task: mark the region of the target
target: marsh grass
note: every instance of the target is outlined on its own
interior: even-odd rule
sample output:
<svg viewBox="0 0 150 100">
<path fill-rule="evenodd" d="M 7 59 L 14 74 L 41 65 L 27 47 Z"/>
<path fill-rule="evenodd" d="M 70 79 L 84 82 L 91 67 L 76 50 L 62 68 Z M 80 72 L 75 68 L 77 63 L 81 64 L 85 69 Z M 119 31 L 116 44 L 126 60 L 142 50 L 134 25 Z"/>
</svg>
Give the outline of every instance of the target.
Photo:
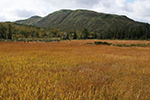
<svg viewBox="0 0 150 100">
<path fill-rule="evenodd" d="M 145 47 L 141 48 L 140 47 L 134 48 L 119 48 L 114 46 L 96 45 L 84 45 L 85 43 L 89 42 L 95 42 L 89 40 L 67 41 L 45 43 L 24 43 L 20 42 L 16 43 L 4 42 L 0 42 L 0 99 L 3 100 L 34 99 L 61 100 L 65 99 L 68 100 L 118 100 L 148 100 L 150 97 L 150 65 L 149 61 L 150 57 L 149 53 L 150 49 L 149 47 Z"/>
</svg>

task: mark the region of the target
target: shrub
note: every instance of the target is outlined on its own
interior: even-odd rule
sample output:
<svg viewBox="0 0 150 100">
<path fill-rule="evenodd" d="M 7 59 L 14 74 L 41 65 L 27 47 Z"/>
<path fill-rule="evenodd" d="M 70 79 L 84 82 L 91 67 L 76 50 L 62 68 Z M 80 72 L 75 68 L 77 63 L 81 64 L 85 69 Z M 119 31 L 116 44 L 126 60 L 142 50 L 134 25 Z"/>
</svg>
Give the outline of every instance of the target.
<svg viewBox="0 0 150 100">
<path fill-rule="evenodd" d="M 131 47 L 131 45 L 126 45 L 126 47 Z"/>
<path fill-rule="evenodd" d="M 130 44 L 130 46 L 136 46 L 136 44 Z"/>
<path fill-rule="evenodd" d="M 0 39 L 0 41 L 5 41 L 5 39 Z"/>
<path fill-rule="evenodd" d="M 118 45 L 113 44 L 113 46 L 124 47 L 134 47 L 132 46 L 143 47 L 150 46 L 150 43 L 146 44 L 142 44 L 138 43 L 139 44 L 132 44 L 128 45 L 124 44 L 116 44 Z"/>
<path fill-rule="evenodd" d="M 94 42 L 94 44 L 99 45 L 99 44 L 103 44 L 103 42 L 97 41 L 99 42 Z"/>
<path fill-rule="evenodd" d="M 39 39 L 40 42 L 44 42 L 43 41 L 42 37 L 41 39 Z"/>
<path fill-rule="evenodd" d="M 128 45 L 124 44 L 121 44 L 122 47 L 126 47 Z"/>
<path fill-rule="evenodd" d="M 113 43 L 103 42 L 104 45 L 111 45 Z"/>
<path fill-rule="evenodd" d="M 114 46 L 122 47 L 122 45 L 120 44 L 117 44 L 115 45 Z"/>
<path fill-rule="evenodd" d="M 147 43 L 147 46 L 150 46 L 150 43 Z"/>
<path fill-rule="evenodd" d="M 22 38 L 18 38 L 17 42 L 18 41 L 23 41 L 23 39 Z"/>
<path fill-rule="evenodd" d="M 45 39 L 44 42 L 52 42 L 52 39 Z"/>
<path fill-rule="evenodd" d="M 94 44 L 99 45 L 101 44 L 106 45 L 111 45 L 113 43 L 103 42 L 97 41 L 99 42 L 94 42 Z"/>
<path fill-rule="evenodd" d="M 137 44 L 137 46 L 144 47 L 147 45 L 145 44 Z"/>
<path fill-rule="evenodd" d="M 34 40 L 31 38 L 28 39 L 29 42 L 33 42 Z"/>
<path fill-rule="evenodd" d="M 115 44 L 117 45 L 113 44 L 113 46 L 124 47 L 132 47 L 130 45 L 122 44 Z"/>
</svg>

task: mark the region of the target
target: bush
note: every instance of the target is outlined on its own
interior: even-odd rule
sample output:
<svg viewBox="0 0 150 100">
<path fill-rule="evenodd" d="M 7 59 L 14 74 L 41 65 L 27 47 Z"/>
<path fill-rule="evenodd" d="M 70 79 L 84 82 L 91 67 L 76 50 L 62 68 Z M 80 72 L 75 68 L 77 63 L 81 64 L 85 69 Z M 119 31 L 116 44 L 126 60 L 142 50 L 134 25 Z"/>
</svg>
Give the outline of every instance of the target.
<svg viewBox="0 0 150 100">
<path fill-rule="evenodd" d="M 97 41 L 99 42 L 94 42 L 94 44 L 99 45 L 101 44 L 106 45 L 111 45 L 113 43 L 103 42 Z"/>
<path fill-rule="evenodd" d="M 41 42 L 45 41 L 41 38 L 41 39 L 38 40 Z"/>
<path fill-rule="evenodd" d="M 145 44 L 137 44 L 137 46 L 144 47 L 147 45 Z"/>
<path fill-rule="evenodd" d="M 126 45 L 126 47 L 131 47 L 131 45 Z"/>
<path fill-rule="evenodd" d="M 116 44 L 118 45 L 113 44 L 113 46 L 124 47 L 134 47 L 132 46 L 143 47 L 150 46 L 150 43 L 146 44 L 142 44 L 138 43 L 139 44 L 132 44 L 128 45 L 124 44 Z"/>
<path fill-rule="evenodd" d="M 131 45 L 121 44 L 115 44 L 117 45 L 113 44 L 113 46 L 124 47 L 131 47 Z"/>
<path fill-rule="evenodd" d="M 0 39 L 0 41 L 5 41 L 5 39 Z"/>
<path fill-rule="evenodd" d="M 18 38 L 17 42 L 18 41 L 23 41 L 23 39 L 22 38 Z"/>
<path fill-rule="evenodd" d="M 126 47 L 128 45 L 124 44 L 121 44 L 122 47 Z"/>
<path fill-rule="evenodd" d="M 136 44 L 129 44 L 132 46 L 136 46 Z"/>
<path fill-rule="evenodd" d="M 44 42 L 52 42 L 52 39 L 45 39 Z"/>
<path fill-rule="evenodd" d="M 31 38 L 27 39 L 27 41 L 31 42 L 35 41 Z"/>
<path fill-rule="evenodd" d="M 122 47 L 122 45 L 120 44 L 115 44 L 117 45 L 112 45 L 115 46 Z"/>
<path fill-rule="evenodd" d="M 94 42 L 94 44 L 99 45 L 99 44 L 103 44 L 103 42 L 97 41 L 99 42 Z"/>
<path fill-rule="evenodd" d="M 113 43 L 103 42 L 104 45 L 111 45 Z"/>
<path fill-rule="evenodd" d="M 147 46 L 150 46 L 150 43 L 147 43 Z"/>
</svg>

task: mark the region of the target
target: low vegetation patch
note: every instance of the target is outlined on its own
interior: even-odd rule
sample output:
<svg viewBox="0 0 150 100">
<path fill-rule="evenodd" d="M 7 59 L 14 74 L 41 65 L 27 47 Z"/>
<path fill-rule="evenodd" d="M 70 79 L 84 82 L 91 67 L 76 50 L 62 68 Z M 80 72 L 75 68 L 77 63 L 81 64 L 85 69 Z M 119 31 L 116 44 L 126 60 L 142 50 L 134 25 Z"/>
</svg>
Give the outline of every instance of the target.
<svg viewBox="0 0 150 100">
<path fill-rule="evenodd" d="M 85 44 L 89 44 L 102 45 L 110 45 L 120 47 L 145 47 L 150 46 L 150 43 L 142 43 L 132 44 L 134 43 L 130 44 L 124 44 L 126 43 L 122 44 L 116 44 L 105 42 L 100 41 L 96 41 L 93 43 L 89 42 Z"/>
<path fill-rule="evenodd" d="M 150 43 L 145 44 L 145 43 L 140 44 L 140 43 L 136 44 L 129 44 L 131 45 L 123 44 L 113 44 L 113 46 L 124 47 L 145 47 L 150 46 Z"/>
<path fill-rule="evenodd" d="M 112 43 L 105 42 L 97 41 L 95 42 L 93 43 L 97 45 L 102 45 L 100 44 L 105 45 L 111 45 Z"/>
<path fill-rule="evenodd" d="M 131 47 L 131 45 L 121 44 L 113 44 L 113 46 L 124 47 Z"/>
</svg>

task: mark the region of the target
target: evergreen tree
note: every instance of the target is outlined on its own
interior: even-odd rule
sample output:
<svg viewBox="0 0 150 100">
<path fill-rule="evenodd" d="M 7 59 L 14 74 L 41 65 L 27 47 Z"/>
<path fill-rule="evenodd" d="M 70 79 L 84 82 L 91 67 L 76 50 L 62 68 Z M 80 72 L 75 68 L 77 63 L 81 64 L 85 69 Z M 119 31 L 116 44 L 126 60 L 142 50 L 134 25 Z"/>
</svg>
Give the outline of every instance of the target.
<svg viewBox="0 0 150 100">
<path fill-rule="evenodd" d="M 84 30 L 82 32 L 83 36 L 84 34 L 84 39 L 88 39 L 89 33 L 87 29 L 88 28 L 84 28 Z"/>
<path fill-rule="evenodd" d="M 143 34 L 143 30 L 141 24 L 140 26 L 136 28 L 136 35 L 137 39 L 138 39 L 142 38 Z"/>
<path fill-rule="evenodd" d="M 77 39 L 77 33 L 75 31 L 74 34 L 73 39 Z"/>
<path fill-rule="evenodd" d="M 120 39 L 125 39 L 125 30 L 122 28 L 120 31 L 121 37 L 120 35 Z"/>
<path fill-rule="evenodd" d="M 6 39 L 6 31 L 7 29 L 4 25 L 0 24 L 0 38 Z"/>
<path fill-rule="evenodd" d="M 146 23 L 144 25 L 144 30 L 143 31 L 144 35 L 144 39 L 148 39 L 150 34 L 149 35 L 150 29 L 149 25 L 150 24 Z"/>
<path fill-rule="evenodd" d="M 133 29 L 131 32 L 131 39 L 137 39 L 136 30 L 137 29 Z"/>
<path fill-rule="evenodd" d="M 97 34 L 95 30 L 94 35 L 94 39 L 97 39 Z"/>
<path fill-rule="evenodd" d="M 66 40 L 67 39 L 69 39 L 69 33 L 67 32 Z"/>
<path fill-rule="evenodd" d="M 74 34 L 73 39 L 77 39 L 77 36 L 76 29 L 77 28 L 73 27 L 74 31 Z"/>
<path fill-rule="evenodd" d="M 9 24 L 8 31 L 8 39 L 12 39 L 11 26 L 11 24 Z"/>
</svg>

